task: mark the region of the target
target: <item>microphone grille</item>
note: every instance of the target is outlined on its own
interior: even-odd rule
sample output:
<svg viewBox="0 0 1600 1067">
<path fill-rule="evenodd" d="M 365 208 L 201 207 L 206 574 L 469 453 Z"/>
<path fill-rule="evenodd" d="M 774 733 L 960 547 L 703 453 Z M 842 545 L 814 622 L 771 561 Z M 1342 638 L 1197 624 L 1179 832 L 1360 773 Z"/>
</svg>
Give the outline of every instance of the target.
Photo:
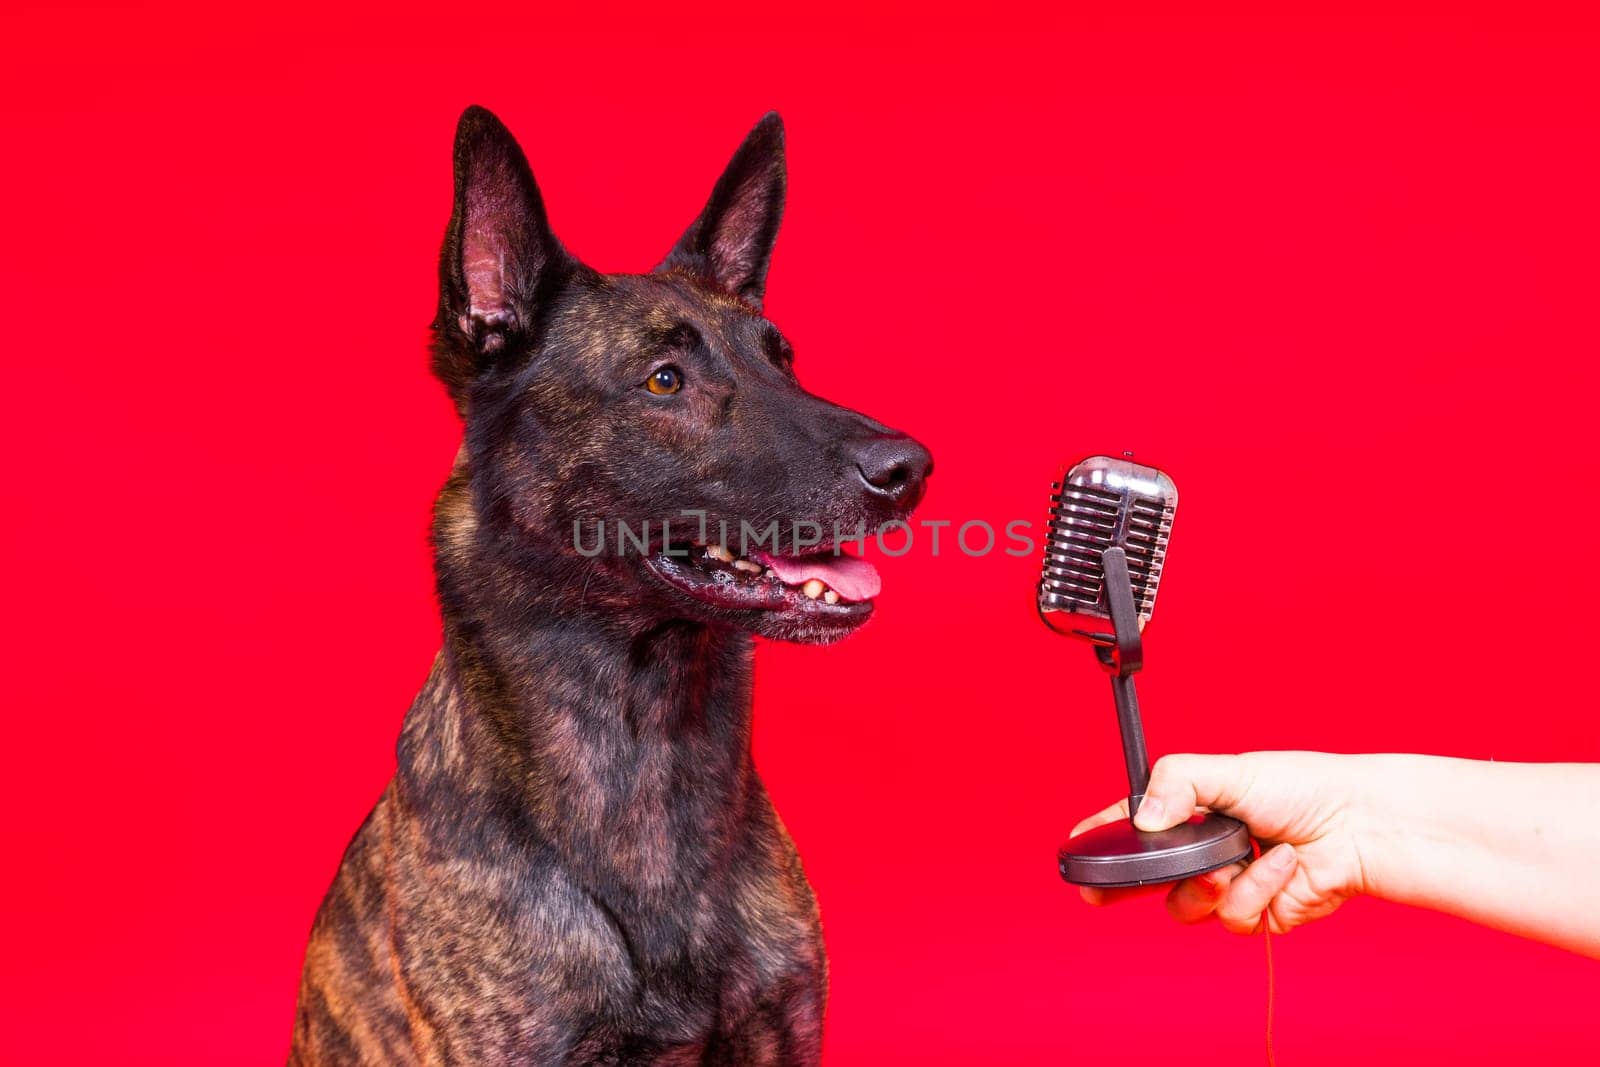
<svg viewBox="0 0 1600 1067">
<path fill-rule="evenodd" d="M 1121 546 L 1125 551 L 1139 617 L 1145 623 L 1152 616 L 1176 507 L 1177 491 L 1171 479 L 1159 470 L 1124 459 L 1098 456 L 1082 461 L 1053 483 L 1038 600 L 1041 611 L 1110 618 L 1109 607 L 1105 597 L 1101 553 L 1108 547 Z"/>
</svg>

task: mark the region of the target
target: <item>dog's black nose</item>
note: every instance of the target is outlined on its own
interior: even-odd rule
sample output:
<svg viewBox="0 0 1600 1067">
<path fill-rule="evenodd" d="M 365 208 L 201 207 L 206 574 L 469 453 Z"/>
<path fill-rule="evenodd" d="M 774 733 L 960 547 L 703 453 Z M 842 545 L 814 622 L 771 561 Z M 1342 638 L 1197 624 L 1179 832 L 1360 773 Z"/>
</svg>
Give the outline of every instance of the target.
<svg viewBox="0 0 1600 1067">
<path fill-rule="evenodd" d="M 932 458 L 928 450 L 911 437 L 901 434 L 891 434 L 873 438 L 858 445 L 855 450 L 857 467 L 869 493 L 886 498 L 908 512 L 920 500 L 933 466 Z"/>
</svg>

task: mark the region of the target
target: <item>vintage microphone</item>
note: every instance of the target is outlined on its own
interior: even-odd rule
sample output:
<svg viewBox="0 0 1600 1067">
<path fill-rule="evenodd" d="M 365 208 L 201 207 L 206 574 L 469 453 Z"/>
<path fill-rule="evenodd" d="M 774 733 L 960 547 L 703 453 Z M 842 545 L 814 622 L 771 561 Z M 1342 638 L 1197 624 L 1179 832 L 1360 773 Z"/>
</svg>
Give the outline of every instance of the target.
<svg viewBox="0 0 1600 1067">
<path fill-rule="evenodd" d="M 1037 604 L 1041 620 L 1053 631 L 1089 641 L 1103 667 L 1110 672 L 1128 777 L 1130 818 L 1103 825 L 1069 840 L 1059 849 L 1059 869 L 1065 881 L 1084 886 L 1115 887 L 1175 881 L 1247 859 L 1252 851 L 1247 827 L 1237 820 L 1215 813 L 1198 814 L 1168 830 L 1151 833 L 1136 830 L 1131 820 L 1142 800 L 1151 774 L 1133 676 L 1143 667 L 1142 632 L 1153 611 L 1177 503 L 1177 489 L 1166 473 L 1134 462 L 1126 452 L 1122 458 L 1095 455 L 1076 464 L 1054 485 Z"/>
</svg>

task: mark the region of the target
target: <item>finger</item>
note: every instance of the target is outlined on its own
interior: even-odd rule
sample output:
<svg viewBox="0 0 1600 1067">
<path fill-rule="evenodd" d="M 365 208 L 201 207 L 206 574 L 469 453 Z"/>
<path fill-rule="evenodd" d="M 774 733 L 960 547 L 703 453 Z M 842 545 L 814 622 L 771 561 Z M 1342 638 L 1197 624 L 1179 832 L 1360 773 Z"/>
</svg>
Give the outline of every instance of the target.
<svg viewBox="0 0 1600 1067">
<path fill-rule="evenodd" d="M 1130 899 L 1151 895 L 1169 889 L 1169 883 L 1152 883 L 1138 886 L 1106 888 L 1089 886 L 1080 886 L 1080 895 L 1085 902 L 1095 906 L 1104 906 L 1121 902 Z"/>
<path fill-rule="evenodd" d="M 1091 829 L 1126 818 L 1128 814 L 1129 802 L 1126 797 L 1118 802 L 1083 820 L 1074 827 L 1068 837 L 1075 837 Z"/>
<path fill-rule="evenodd" d="M 1245 868 L 1244 863 L 1235 863 L 1220 869 L 1186 879 L 1173 887 L 1167 898 L 1167 908 L 1170 915 L 1181 923 L 1192 924 L 1209 918 L 1217 909 L 1231 883 Z"/>
<path fill-rule="evenodd" d="M 1292 845 L 1284 843 L 1273 848 L 1232 880 L 1216 910 L 1217 917 L 1227 929 L 1235 933 L 1248 934 L 1257 930 L 1262 915 L 1277 894 L 1286 887 L 1296 870 L 1297 858 Z"/>
<path fill-rule="evenodd" d="M 1145 831 L 1165 830 L 1187 820 L 1198 805 L 1224 811 L 1238 804 L 1248 785 L 1248 770 L 1245 761 L 1235 755 L 1185 755 L 1165 756 L 1153 768 L 1144 798 L 1134 821 L 1138 829 Z"/>
</svg>

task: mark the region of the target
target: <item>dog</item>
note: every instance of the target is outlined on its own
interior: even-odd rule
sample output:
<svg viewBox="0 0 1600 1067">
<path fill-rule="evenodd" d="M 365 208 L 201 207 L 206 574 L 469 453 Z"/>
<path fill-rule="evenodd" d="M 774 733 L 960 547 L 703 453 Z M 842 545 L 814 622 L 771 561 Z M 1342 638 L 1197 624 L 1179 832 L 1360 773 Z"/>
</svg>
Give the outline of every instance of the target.
<svg viewBox="0 0 1600 1067">
<path fill-rule="evenodd" d="M 463 445 L 436 504 L 432 532 L 444 646 L 402 726 L 396 774 L 351 842 L 313 924 L 300 985 L 290 1064 L 816 1064 L 820 1056 L 827 969 L 816 904 L 798 855 L 751 762 L 753 636 L 825 644 L 853 632 L 871 615 L 879 581 L 869 562 L 838 550 L 846 536 L 905 517 L 923 495 L 933 461 L 913 438 L 807 392 L 796 381 L 792 346 L 760 310 L 787 187 L 783 126 L 774 112 L 743 140 L 700 214 L 652 273 L 603 275 L 583 265 L 557 240 L 522 149 L 492 113 L 474 106 L 461 116 L 454 147 L 454 205 L 442 251 L 432 363 L 464 421 Z M 806 520 L 788 553 L 759 536 Z"/>
</svg>

